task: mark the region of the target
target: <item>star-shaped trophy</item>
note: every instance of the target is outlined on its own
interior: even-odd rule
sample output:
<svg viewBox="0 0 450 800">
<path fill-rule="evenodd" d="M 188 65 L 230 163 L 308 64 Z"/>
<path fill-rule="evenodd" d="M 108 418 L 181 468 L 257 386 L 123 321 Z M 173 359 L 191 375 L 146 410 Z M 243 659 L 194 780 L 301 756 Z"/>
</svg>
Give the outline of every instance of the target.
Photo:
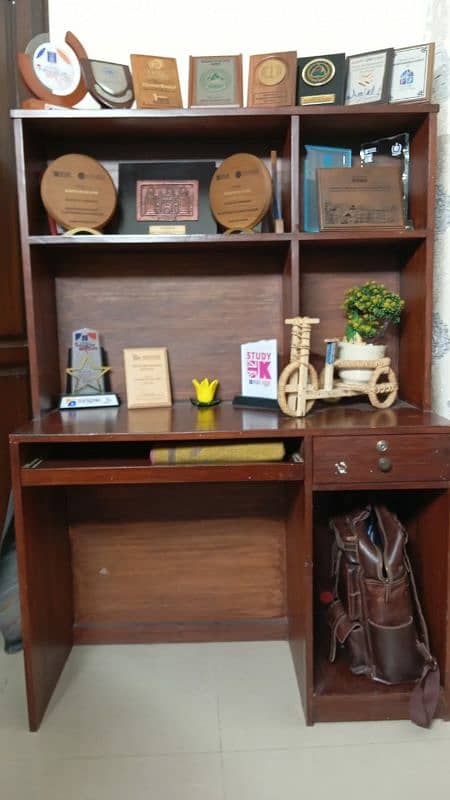
<svg viewBox="0 0 450 800">
<path fill-rule="evenodd" d="M 70 351 L 69 360 L 70 366 L 65 370 L 68 377 L 68 394 L 62 396 L 59 405 L 60 410 L 119 406 L 119 401 L 117 395 L 106 390 L 105 383 L 105 376 L 111 369 L 103 363 L 103 353 L 100 344 L 98 332 L 87 328 L 83 328 L 72 333 L 72 347 Z"/>
</svg>

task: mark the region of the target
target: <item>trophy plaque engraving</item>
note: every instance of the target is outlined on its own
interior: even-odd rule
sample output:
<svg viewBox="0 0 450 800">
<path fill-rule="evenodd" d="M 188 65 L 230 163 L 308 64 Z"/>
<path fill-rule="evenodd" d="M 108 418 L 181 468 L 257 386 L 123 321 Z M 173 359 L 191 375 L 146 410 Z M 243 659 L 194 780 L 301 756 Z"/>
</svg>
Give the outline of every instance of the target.
<svg viewBox="0 0 450 800">
<path fill-rule="evenodd" d="M 148 221 L 152 222 L 185 220 L 190 221 L 198 220 L 198 200 L 199 184 L 198 180 L 188 181 L 148 181 L 142 180 L 136 183 L 136 193 L 137 221 Z"/>
<path fill-rule="evenodd" d="M 347 58 L 347 80 L 345 96 L 345 105 L 388 102 L 392 64 L 394 52 L 393 47 L 383 50 L 354 55 Z"/>
<path fill-rule="evenodd" d="M 182 100 L 176 58 L 156 57 L 157 56 L 131 54 L 132 76 L 137 108 L 177 108 L 182 107 Z"/>
<path fill-rule="evenodd" d="M 297 104 L 303 106 L 321 104 L 342 104 L 344 100 L 345 70 L 345 53 L 305 58 L 298 58 L 297 97 Z"/>
<path fill-rule="evenodd" d="M 83 328 L 72 332 L 72 346 L 70 351 L 69 360 L 70 365 L 66 370 L 68 386 L 68 393 L 60 397 L 59 406 L 60 410 L 70 410 L 86 408 L 109 407 L 119 406 L 119 402 L 116 394 L 105 390 L 105 376 L 111 369 L 103 363 L 104 355 L 100 344 L 98 332 L 87 328 Z"/>
<path fill-rule="evenodd" d="M 109 108 L 130 108 L 134 100 L 134 94 L 131 73 L 127 65 L 89 59 L 81 58 L 80 63 L 83 76 L 91 95 L 103 106 Z"/>
<path fill-rule="evenodd" d="M 404 222 L 402 188 L 400 172 L 396 167 L 372 167 L 368 169 L 355 168 L 317 169 L 320 227 L 321 231 L 329 231 L 355 228 L 378 229 L 376 228 L 404 229 Z"/>
<path fill-rule="evenodd" d="M 93 158 L 78 154 L 68 154 L 55 159 L 46 169 L 41 181 L 41 197 L 47 212 L 53 220 L 65 229 L 82 228 L 102 229 L 112 217 L 117 203 L 117 192 L 111 177 L 107 170 Z"/>
<path fill-rule="evenodd" d="M 434 42 L 413 47 L 408 47 L 395 50 L 393 62 L 389 102 L 394 103 L 430 101 L 432 85 L 435 47 Z"/>
<path fill-rule="evenodd" d="M 52 44 L 48 33 L 41 34 L 33 38 L 26 47 L 25 52 L 16 54 L 19 71 L 24 82 L 33 95 L 45 104 L 67 107 L 71 107 L 81 101 L 88 91 L 81 72 L 79 60 L 80 54 L 87 55 L 81 43 L 71 32 L 67 32 L 64 44 Z"/>
<path fill-rule="evenodd" d="M 124 348 L 124 357 L 127 403 L 129 409 L 160 407 L 168 407 L 172 405 L 168 363 L 167 347 L 159 348 Z"/>
<path fill-rule="evenodd" d="M 224 106 L 237 107 L 242 107 L 242 54 L 232 56 L 196 57 L 190 57 L 189 78 L 189 107 L 220 107 Z"/>
<path fill-rule="evenodd" d="M 209 196 L 211 209 L 216 220 L 229 232 L 251 230 L 263 219 L 270 207 L 272 199 L 272 180 L 269 172 L 262 160 L 252 154 L 240 153 L 225 159 L 216 171 L 211 182 Z"/>
<path fill-rule="evenodd" d="M 294 105 L 295 101 L 297 55 L 295 51 L 262 55 L 250 56 L 249 71 L 248 99 L 247 106 L 252 107 L 258 107 L 289 106 Z"/>
</svg>

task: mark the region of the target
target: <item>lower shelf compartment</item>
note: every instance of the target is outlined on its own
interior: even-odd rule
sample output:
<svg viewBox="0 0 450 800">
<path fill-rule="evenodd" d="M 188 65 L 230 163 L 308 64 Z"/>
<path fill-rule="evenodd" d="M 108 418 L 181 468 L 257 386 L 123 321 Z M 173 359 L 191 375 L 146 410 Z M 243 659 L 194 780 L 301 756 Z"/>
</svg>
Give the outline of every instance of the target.
<svg viewBox="0 0 450 800">
<path fill-rule="evenodd" d="M 200 621 L 172 623 L 153 623 L 103 624 L 99 625 L 91 624 L 74 624 L 73 637 L 74 644 L 127 644 L 136 643 L 143 644 L 189 642 L 214 642 L 286 640 L 288 631 L 288 621 L 286 616 L 272 619 L 245 619 L 217 621 Z"/>
<path fill-rule="evenodd" d="M 372 680 L 366 677 L 352 674 L 342 657 L 332 664 L 323 654 L 317 662 L 312 708 L 313 722 L 348 721 L 369 721 L 399 719 L 406 719 L 410 717 L 409 705 L 411 693 L 415 684 L 407 683 L 389 686 Z M 436 713 L 437 717 L 448 718 L 448 711 L 445 705 L 443 693 L 441 689 L 441 699 Z"/>
</svg>

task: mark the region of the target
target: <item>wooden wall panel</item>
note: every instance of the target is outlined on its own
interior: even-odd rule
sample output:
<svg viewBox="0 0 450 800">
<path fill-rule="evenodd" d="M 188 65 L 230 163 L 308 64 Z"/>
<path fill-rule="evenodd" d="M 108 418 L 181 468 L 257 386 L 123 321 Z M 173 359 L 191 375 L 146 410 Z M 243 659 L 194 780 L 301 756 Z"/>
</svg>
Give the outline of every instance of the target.
<svg viewBox="0 0 450 800">
<path fill-rule="evenodd" d="M 278 485 L 255 485 L 218 484 L 205 487 L 196 485 L 125 487 L 73 490 L 70 494 L 69 506 L 74 582 L 75 624 L 107 624 L 219 621 L 246 619 L 267 619 L 284 617 L 286 613 L 285 586 L 285 537 L 284 504 Z"/>
</svg>

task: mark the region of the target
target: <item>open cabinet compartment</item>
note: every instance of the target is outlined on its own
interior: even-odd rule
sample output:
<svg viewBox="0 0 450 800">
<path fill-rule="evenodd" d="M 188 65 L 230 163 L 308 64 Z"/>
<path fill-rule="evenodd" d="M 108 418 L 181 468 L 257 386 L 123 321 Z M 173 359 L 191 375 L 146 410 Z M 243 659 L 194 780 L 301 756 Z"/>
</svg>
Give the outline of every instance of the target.
<svg viewBox="0 0 450 800">
<path fill-rule="evenodd" d="M 370 502 L 383 504 L 390 510 L 396 513 L 408 532 L 408 550 L 416 580 L 419 596 L 429 633 L 431 651 L 438 661 L 441 677 L 441 698 L 437 714 L 447 719 L 450 713 L 448 648 L 449 636 L 449 574 L 448 563 L 450 495 L 447 487 L 374 491 L 328 492 L 323 491 L 314 493 L 314 577 L 313 581 L 314 605 L 314 661 L 312 706 L 314 721 L 374 720 L 409 717 L 409 699 L 414 684 L 385 685 L 351 673 L 346 661 L 344 649 L 339 651 L 335 662 L 331 663 L 328 658 L 330 637 L 325 608 L 320 601 L 321 592 L 332 590 L 331 561 L 332 534 L 329 529 L 329 518 L 363 506 Z"/>
</svg>

